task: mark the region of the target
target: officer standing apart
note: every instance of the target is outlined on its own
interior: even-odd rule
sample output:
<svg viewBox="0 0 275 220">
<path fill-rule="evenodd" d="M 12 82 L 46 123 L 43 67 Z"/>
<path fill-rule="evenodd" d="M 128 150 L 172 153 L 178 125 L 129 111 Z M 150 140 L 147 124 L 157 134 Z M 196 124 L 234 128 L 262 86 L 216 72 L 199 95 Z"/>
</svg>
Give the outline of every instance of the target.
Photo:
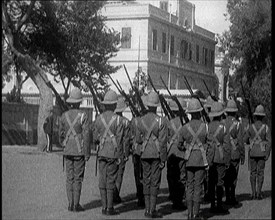
<svg viewBox="0 0 275 220">
<path fill-rule="evenodd" d="M 186 198 L 188 213 L 188 219 L 192 219 L 195 218 L 199 219 L 200 217 L 199 213 L 201 196 L 203 188 L 203 182 L 205 175 L 205 171 L 208 167 L 207 155 L 208 147 L 206 143 L 207 135 L 208 131 L 207 125 L 201 119 L 201 112 L 203 109 L 197 99 L 192 98 L 189 102 L 187 108 L 186 112 L 191 114 L 191 120 L 186 124 L 182 128 L 179 133 L 179 149 L 186 152 L 185 153 L 187 177 L 187 181 Z"/>
<path fill-rule="evenodd" d="M 157 108 L 159 104 L 159 98 L 156 92 L 151 91 L 147 97 L 146 104 L 148 108 L 148 112 L 138 120 L 137 143 L 141 144 L 141 160 L 143 172 L 143 188 L 145 203 L 145 217 L 152 218 L 158 218 L 163 216 L 156 209 L 156 202 L 157 196 L 161 181 L 161 172 L 165 165 L 165 161 L 167 160 L 167 124 L 163 123 L 163 118 L 162 118 L 156 114 Z"/>
<path fill-rule="evenodd" d="M 123 159 L 123 137 L 124 125 L 122 122 L 122 117 L 114 113 L 116 108 L 118 99 L 117 94 L 113 90 L 109 90 L 105 95 L 103 101 L 101 102 L 104 106 L 104 112 L 97 117 L 94 123 L 93 132 L 94 141 L 94 145 L 99 147 L 98 148 L 99 174 L 99 186 L 102 204 L 102 214 L 107 215 L 115 215 L 119 212 L 113 208 L 113 199 L 114 191 L 116 187 L 115 183 L 117 178 L 120 163 Z"/>
<path fill-rule="evenodd" d="M 131 137 L 130 142 L 132 156 L 132 160 L 134 169 L 134 174 L 136 189 L 136 195 L 138 200 L 137 202 L 137 206 L 140 207 L 144 208 L 145 204 L 144 199 L 143 189 L 143 185 L 142 181 L 143 175 L 141 160 L 141 154 L 140 150 L 141 148 L 137 142 L 136 139 L 138 132 L 138 127 L 137 129 L 138 123 L 138 119 L 139 121 L 140 117 L 133 117 L 130 123 L 131 131 Z M 146 102 L 146 95 L 144 95 L 141 97 L 144 104 L 145 106 Z"/>
<path fill-rule="evenodd" d="M 229 143 L 229 137 L 226 133 L 226 129 L 223 123 L 222 124 L 223 107 L 222 103 L 218 102 L 214 102 L 211 108 L 211 112 L 209 113 L 209 117 L 213 117 L 213 120 L 209 124 L 209 131 L 207 141 L 209 145 L 213 151 L 213 155 L 212 159 L 209 164 L 209 194 L 211 203 L 211 207 L 210 211 L 216 213 L 229 214 L 228 210 L 223 207 L 222 202 L 223 195 L 224 191 L 224 180 L 226 169 L 230 166 L 231 153 L 231 149 Z M 217 205 L 216 207 L 215 200 L 215 195 L 217 198 Z"/>
<path fill-rule="evenodd" d="M 59 134 L 59 140 L 60 144 L 64 147 L 64 154 L 66 170 L 66 190 L 69 204 L 68 209 L 70 211 L 85 211 L 79 203 L 81 192 L 83 178 L 84 178 L 85 165 L 85 161 L 88 161 L 90 154 L 90 149 L 89 145 L 90 141 L 88 119 L 87 115 L 79 109 L 80 105 L 82 101 L 82 92 L 77 88 L 72 90 L 69 97 L 66 101 L 71 107 L 71 109 L 63 113 L 60 119 Z"/>
<path fill-rule="evenodd" d="M 125 103 L 123 98 L 122 97 L 118 99 L 117 106 L 115 112 L 116 114 L 120 116 L 122 120 L 121 122 L 124 126 L 123 135 L 123 159 L 122 159 L 120 164 L 119 165 L 118 173 L 116 181 L 116 186 L 114 192 L 114 202 L 119 203 L 121 202 L 120 193 L 121 188 L 123 179 L 123 176 L 125 169 L 126 162 L 128 161 L 130 150 L 130 123 L 128 119 L 122 115 L 123 112 L 126 108 L 127 107 Z"/>
<path fill-rule="evenodd" d="M 258 105 L 255 110 L 254 115 L 255 122 L 251 125 L 249 127 L 245 137 L 245 142 L 249 144 L 249 150 L 250 170 L 250 180 L 252 192 L 251 199 L 257 199 L 262 200 L 262 187 L 264 180 L 264 175 L 265 161 L 267 161 L 270 155 L 271 149 L 271 134 L 268 125 L 263 122 L 265 115 L 264 107 L 262 105 Z M 256 181 L 257 183 L 257 194 L 256 191 Z"/>
<path fill-rule="evenodd" d="M 245 160 L 245 151 L 243 139 L 244 132 L 243 131 L 243 125 L 237 120 L 236 115 L 238 109 L 235 100 L 228 100 L 227 105 L 225 111 L 227 115 L 226 119 L 224 119 L 224 123 L 226 127 L 227 133 L 229 137 L 229 141 L 231 148 L 231 158 L 230 165 L 226 172 L 225 180 L 226 204 L 235 206 L 239 203 L 236 199 L 235 192 L 236 187 L 239 168 L 239 164 L 243 165 Z"/>
<path fill-rule="evenodd" d="M 181 209 L 185 208 L 182 202 L 185 191 L 186 181 L 186 172 L 185 167 L 184 152 L 178 149 L 179 139 L 179 132 L 185 122 L 183 118 L 181 123 L 181 121 L 179 109 L 175 101 L 171 100 L 169 103 L 171 109 L 176 117 L 170 120 L 168 124 L 168 137 L 167 152 L 168 156 L 167 163 L 167 179 L 170 196 L 173 204 L 172 207 L 174 209 Z"/>
</svg>

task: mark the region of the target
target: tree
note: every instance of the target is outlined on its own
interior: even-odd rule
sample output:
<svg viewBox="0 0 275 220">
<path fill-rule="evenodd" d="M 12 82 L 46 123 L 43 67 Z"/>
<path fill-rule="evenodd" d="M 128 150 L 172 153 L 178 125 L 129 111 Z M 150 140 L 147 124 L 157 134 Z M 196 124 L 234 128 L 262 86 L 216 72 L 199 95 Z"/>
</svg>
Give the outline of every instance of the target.
<svg viewBox="0 0 275 220">
<path fill-rule="evenodd" d="M 263 0 L 259 1 L 253 0 L 228 0 L 227 7 L 228 12 L 227 16 L 231 23 L 229 31 L 223 33 L 220 39 L 222 43 L 221 50 L 225 50 L 226 54 L 224 60 L 226 62 L 235 70 L 234 75 L 234 84 L 230 83 L 238 94 L 242 95 L 240 86 L 237 82 L 242 80 L 245 88 L 253 107 L 259 104 L 263 104 L 266 109 L 269 117 L 270 116 L 271 104 L 271 72 L 272 68 L 271 63 L 271 0 Z"/>
</svg>

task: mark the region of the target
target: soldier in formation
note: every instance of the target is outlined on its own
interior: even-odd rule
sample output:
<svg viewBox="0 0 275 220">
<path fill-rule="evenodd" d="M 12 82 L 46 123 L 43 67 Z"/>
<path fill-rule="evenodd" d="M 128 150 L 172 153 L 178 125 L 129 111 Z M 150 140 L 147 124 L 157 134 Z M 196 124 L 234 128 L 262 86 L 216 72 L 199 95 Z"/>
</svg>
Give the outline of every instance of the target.
<svg viewBox="0 0 275 220">
<path fill-rule="evenodd" d="M 89 123 L 87 115 L 79 109 L 80 104 L 82 101 L 82 95 L 80 90 L 77 88 L 72 90 L 69 97 L 66 101 L 72 108 L 63 113 L 60 120 L 59 133 L 59 141 L 64 148 L 64 154 L 66 170 L 66 189 L 69 206 L 68 204 L 68 211 L 84 211 L 83 207 L 79 204 L 83 179 L 85 170 L 85 161 L 88 161 L 90 156 L 90 150 L 89 146 L 90 142 L 89 137 Z"/>
<path fill-rule="evenodd" d="M 249 126 L 245 136 L 245 141 L 249 146 L 249 158 L 248 158 L 250 165 L 250 180 L 252 193 L 251 198 L 252 200 L 257 199 L 262 200 L 262 187 L 264 180 L 264 175 L 265 161 L 267 161 L 270 155 L 271 147 L 271 136 L 270 129 L 267 124 L 263 122 L 265 115 L 264 107 L 262 105 L 258 105 L 255 110 L 254 115 L 255 122 Z M 256 182 L 257 184 L 257 190 L 256 187 Z"/>
<path fill-rule="evenodd" d="M 143 173 L 143 189 L 145 204 L 145 211 L 144 216 L 150 218 L 157 218 L 163 216 L 156 209 L 157 196 L 161 181 L 161 173 L 167 159 L 167 124 L 164 123 L 163 118 L 156 114 L 157 107 L 159 106 L 159 98 L 156 92 L 151 91 L 148 95 L 146 101 L 146 105 L 148 108 L 148 112 L 138 120 L 137 131 L 137 142 L 141 148 L 140 150 L 141 156 L 141 161 Z"/>
<path fill-rule="evenodd" d="M 93 143 L 99 147 L 98 151 L 99 169 L 99 186 L 101 198 L 102 206 L 102 214 L 107 215 L 115 215 L 119 212 L 113 208 L 113 200 L 114 192 L 116 188 L 116 182 L 120 164 L 123 159 L 123 139 L 124 127 L 123 118 L 114 112 L 116 108 L 118 99 L 117 94 L 113 90 L 109 90 L 105 95 L 102 103 L 104 106 L 104 112 L 97 117 L 94 123 L 93 130 Z"/>
<path fill-rule="evenodd" d="M 168 155 L 167 164 L 167 179 L 170 197 L 173 204 L 172 207 L 174 209 L 184 209 L 185 207 L 183 204 L 183 199 L 185 191 L 186 183 L 186 174 L 185 165 L 184 152 L 178 149 L 179 139 L 179 132 L 185 122 L 183 118 L 179 118 L 181 117 L 179 110 L 179 108 L 174 100 L 169 101 L 170 108 L 176 117 L 170 120 L 168 124 L 168 138 L 167 151 Z M 186 105 L 185 103 L 182 103 L 182 107 L 185 109 Z"/>
</svg>

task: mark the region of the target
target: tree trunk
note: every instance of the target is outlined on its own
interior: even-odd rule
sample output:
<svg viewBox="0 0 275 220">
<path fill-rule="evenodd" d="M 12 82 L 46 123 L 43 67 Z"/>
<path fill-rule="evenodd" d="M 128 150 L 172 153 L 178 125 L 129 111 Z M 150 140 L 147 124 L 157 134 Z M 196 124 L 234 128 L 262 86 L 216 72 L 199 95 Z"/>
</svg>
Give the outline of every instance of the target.
<svg viewBox="0 0 275 220">
<path fill-rule="evenodd" d="M 43 124 L 46 118 L 49 116 L 50 112 L 53 108 L 53 95 L 51 90 L 46 84 L 44 80 L 48 81 L 47 75 L 46 74 L 44 70 L 28 55 L 22 55 L 17 57 L 20 64 L 29 77 L 31 78 L 37 87 L 39 91 L 40 96 L 40 100 L 38 116 L 37 133 L 38 140 L 37 145 L 38 149 L 42 150 L 41 151 L 45 150 L 45 146 L 47 142 L 45 133 L 44 132 L 43 128 Z"/>
</svg>

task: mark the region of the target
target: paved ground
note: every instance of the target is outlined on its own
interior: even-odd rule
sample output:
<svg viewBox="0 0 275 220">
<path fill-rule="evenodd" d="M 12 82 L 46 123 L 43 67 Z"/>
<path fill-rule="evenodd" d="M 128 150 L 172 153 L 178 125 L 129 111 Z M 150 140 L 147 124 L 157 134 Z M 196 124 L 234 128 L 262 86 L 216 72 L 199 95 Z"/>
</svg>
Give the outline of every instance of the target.
<svg viewBox="0 0 275 220">
<path fill-rule="evenodd" d="M 107 217 L 101 215 L 101 209 L 100 196 L 98 186 L 98 177 L 95 176 L 95 156 L 91 157 L 86 166 L 86 170 L 81 199 L 81 203 L 87 211 L 80 213 L 67 212 L 67 202 L 65 188 L 65 174 L 62 170 L 62 157 L 57 153 L 50 153 L 50 154 L 38 152 L 34 147 L 26 146 L 2 146 L 2 219 L 104 219 L 128 219 L 132 218 L 139 219 L 143 219 L 144 209 L 136 209 L 136 201 L 133 170 L 131 159 L 127 163 L 121 195 L 124 203 L 115 206 L 121 213 L 117 216 Z M 230 207 L 230 214 L 222 216 L 212 215 L 209 211 L 210 204 L 203 204 L 201 208 L 207 219 L 271 219 L 271 157 L 266 164 L 265 177 L 265 181 L 263 187 L 264 199 L 260 201 L 249 201 L 250 191 L 249 179 L 246 162 L 240 169 L 237 191 L 237 198 L 240 202 L 239 207 L 234 208 Z M 164 219 L 187 219 L 187 210 L 181 211 L 175 211 L 171 209 L 171 204 L 168 200 L 168 193 L 166 175 L 166 170 L 164 168 L 162 178 L 161 188 L 159 196 L 157 208 L 161 210 L 164 215 Z"/>
</svg>

